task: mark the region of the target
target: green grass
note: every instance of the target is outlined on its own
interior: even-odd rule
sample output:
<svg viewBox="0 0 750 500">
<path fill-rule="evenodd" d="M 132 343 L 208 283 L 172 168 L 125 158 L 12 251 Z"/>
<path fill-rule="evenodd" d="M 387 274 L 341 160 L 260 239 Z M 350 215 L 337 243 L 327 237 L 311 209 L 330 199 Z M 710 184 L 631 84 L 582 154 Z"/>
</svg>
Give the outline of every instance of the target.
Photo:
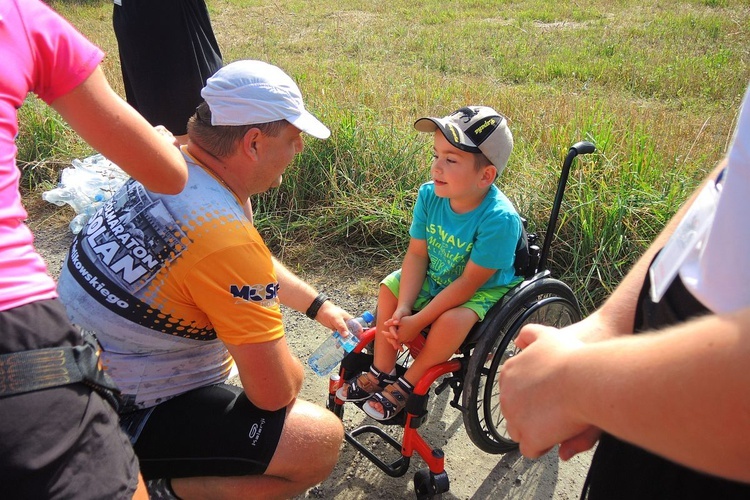
<svg viewBox="0 0 750 500">
<path fill-rule="evenodd" d="M 261 58 L 284 68 L 300 85 L 309 108 L 331 127 L 333 135 L 328 141 L 307 140 L 306 149 L 287 173 L 282 188 L 254 199 L 258 226 L 275 250 L 301 258 L 299 267 L 320 255 L 319 249 L 346 247 L 352 256 L 388 266 L 397 265 L 406 245 L 417 186 L 428 178 L 430 138 L 411 129 L 413 121 L 422 115 L 442 116 L 466 104 L 488 104 L 508 116 L 516 144 L 508 169 L 498 182 L 537 231 L 545 229 L 562 160 L 571 144 L 583 139 L 596 143 L 598 153 L 581 159 L 573 167 L 550 262 L 554 274 L 571 284 L 586 310 L 591 310 L 606 296 L 705 174 L 719 161 L 729 142 L 738 106 L 750 76 L 750 8 L 745 0 L 608 0 L 574 4 L 541 0 L 372 2 L 332 0 L 321 1 L 207 0 L 226 63 L 240 58 Z M 37 107 L 22 112 L 25 163 L 37 166 L 84 154 L 86 149 L 50 115 Z M 122 93 L 117 51 L 111 26 L 111 0 L 57 1 L 51 3 L 108 53 L 103 67 L 114 87 Z"/>
</svg>

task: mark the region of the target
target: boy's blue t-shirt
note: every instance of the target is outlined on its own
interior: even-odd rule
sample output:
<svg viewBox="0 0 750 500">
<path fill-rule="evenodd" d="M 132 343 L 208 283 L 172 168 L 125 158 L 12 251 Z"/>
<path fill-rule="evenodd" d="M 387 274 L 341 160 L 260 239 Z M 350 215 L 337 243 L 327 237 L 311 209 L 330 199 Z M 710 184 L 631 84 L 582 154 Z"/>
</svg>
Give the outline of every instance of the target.
<svg viewBox="0 0 750 500">
<path fill-rule="evenodd" d="M 508 285 L 515 277 L 514 265 L 515 253 L 522 231 L 521 219 L 509 199 L 493 184 L 482 203 L 475 209 L 465 214 L 457 214 L 450 208 L 450 199 L 437 197 L 434 192 L 434 183 L 430 181 L 420 186 L 410 229 L 410 237 L 427 241 L 429 260 L 427 275 L 431 295 L 435 296 L 462 274 L 469 259 L 479 266 L 497 270 L 480 289 Z"/>
</svg>

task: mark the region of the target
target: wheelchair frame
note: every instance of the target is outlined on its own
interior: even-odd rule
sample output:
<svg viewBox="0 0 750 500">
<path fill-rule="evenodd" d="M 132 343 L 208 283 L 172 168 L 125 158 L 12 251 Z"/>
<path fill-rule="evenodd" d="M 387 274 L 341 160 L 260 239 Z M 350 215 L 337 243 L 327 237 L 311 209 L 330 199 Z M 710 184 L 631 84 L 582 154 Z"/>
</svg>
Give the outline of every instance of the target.
<svg viewBox="0 0 750 500">
<path fill-rule="evenodd" d="M 461 411 L 467 433 L 474 444 L 487 453 L 500 454 L 515 450 L 519 446 L 506 435 L 499 399 L 498 379 L 503 362 L 519 352 L 513 343 L 522 326 L 528 323 L 538 323 L 561 328 L 582 319 L 578 303 L 571 289 L 564 283 L 551 277 L 546 265 L 571 165 L 576 155 L 593 153 L 596 149 L 590 142 L 582 141 L 571 146 L 565 159 L 541 251 L 537 245 L 537 234 L 527 234 L 528 263 L 522 271 L 525 278 L 488 311 L 484 321 L 475 325 L 454 357 L 433 367 L 417 382 L 404 410 L 393 418 L 378 425 L 363 425 L 345 433 L 345 440 L 390 477 L 401 477 L 408 471 L 411 458 L 416 451 L 429 468 L 417 471 L 414 477 L 414 488 L 418 499 L 433 498 L 449 491 L 450 483 L 444 467 L 444 452 L 440 449 L 431 447 L 417 430 L 426 420 L 430 389 L 439 378 L 447 375 L 434 391 L 437 396 L 449 387 L 454 391 L 450 405 Z M 327 408 L 343 419 L 344 403 L 335 396 L 336 390 L 348 379 L 369 368 L 373 358 L 366 351 L 374 340 L 375 328 L 370 328 L 363 333 L 355 350 L 342 361 L 338 380 L 332 378 L 329 389 Z M 358 437 L 374 435 L 399 452 L 401 457 L 389 463 L 380 458 Z M 412 356 L 416 356 L 424 343 L 424 336 L 420 336 L 408 344 L 409 350 L 397 360 L 397 369 L 402 376 Z M 385 431 L 385 425 L 398 425 L 404 428 L 401 443 Z"/>
</svg>

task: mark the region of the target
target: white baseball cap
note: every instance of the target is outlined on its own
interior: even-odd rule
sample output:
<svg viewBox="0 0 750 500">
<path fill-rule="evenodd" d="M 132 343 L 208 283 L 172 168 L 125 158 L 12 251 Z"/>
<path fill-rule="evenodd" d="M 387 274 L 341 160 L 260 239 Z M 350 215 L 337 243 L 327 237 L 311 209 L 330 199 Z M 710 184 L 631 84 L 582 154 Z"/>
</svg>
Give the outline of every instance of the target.
<svg viewBox="0 0 750 500">
<path fill-rule="evenodd" d="M 284 119 L 302 131 L 320 139 L 327 139 L 331 133 L 327 127 L 305 109 L 300 90 L 293 80 L 286 73 L 276 66 L 257 60 L 240 60 L 224 66 L 208 79 L 200 94 L 208 105 L 211 112 L 211 125 L 237 126 L 266 123 Z"/>
<path fill-rule="evenodd" d="M 421 132 L 434 132 L 439 129 L 448 141 L 457 148 L 464 151 L 484 154 L 495 167 L 499 175 L 505 169 L 513 147 L 513 138 L 507 124 L 507 119 L 490 107 L 482 106 L 468 106 L 459 109 L 449 115 L 442 118 L 426 117 L 418 119 L 414 124 L 415 129 Z"/>
</svg>

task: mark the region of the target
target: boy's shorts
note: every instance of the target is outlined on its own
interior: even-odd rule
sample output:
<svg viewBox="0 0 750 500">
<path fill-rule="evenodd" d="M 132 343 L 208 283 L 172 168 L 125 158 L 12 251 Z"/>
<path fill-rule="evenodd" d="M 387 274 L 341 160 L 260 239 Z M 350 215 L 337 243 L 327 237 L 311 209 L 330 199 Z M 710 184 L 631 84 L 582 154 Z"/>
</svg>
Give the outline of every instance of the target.
<svg viewBox="0 0 750 500">
<path fill-rule="evenodd" d="M 251 403 L 241 387 L 225 383 L 196 389 L 168 400 L 144 411 L 151 411 L 135 442 L 134 447 L 141 465 L 141 471 L 145 479 L 211 476 L 238 476 L 263 474 L 274 455 L 283 430 L 287 408 L 274 411 L 261 410 Z"/>
<path fill-rule="evenodd" d="M 509 291 L 522 281 L 520 277 L 507 285 L 485 289 L 481 289 L 476 292 L 472 298 L 461 306 L 469 309 L 473 311 L 477 314 L 479 322 L 483 321 L 489 309 L 496 303 Z M 380 282 L 384 285 L 398 298 L 400 286 L 401 269 L 393 272 Z M 424 308 L 434 297 L 430 295 L 427 279 L 425 279 L 419 294 L 413 306 L 414 310 L 418 311 Z"/>
<path fill-rule="evenodd" d="M 0 480 L 4 498 L 71 498 L 79 499 L 131 498 L 138 483 L 138 462 L 125 434 L 120 430 L 117 413 L 98 393 L 81 383 L 77 383 L 0 398 Z M 0 354 L 50 347 L 74 346 L 82 344 L 81 332 L 70 324 L 62 304 L 55 299 L 41 301 L 0 312 Z"/>
</svg>

